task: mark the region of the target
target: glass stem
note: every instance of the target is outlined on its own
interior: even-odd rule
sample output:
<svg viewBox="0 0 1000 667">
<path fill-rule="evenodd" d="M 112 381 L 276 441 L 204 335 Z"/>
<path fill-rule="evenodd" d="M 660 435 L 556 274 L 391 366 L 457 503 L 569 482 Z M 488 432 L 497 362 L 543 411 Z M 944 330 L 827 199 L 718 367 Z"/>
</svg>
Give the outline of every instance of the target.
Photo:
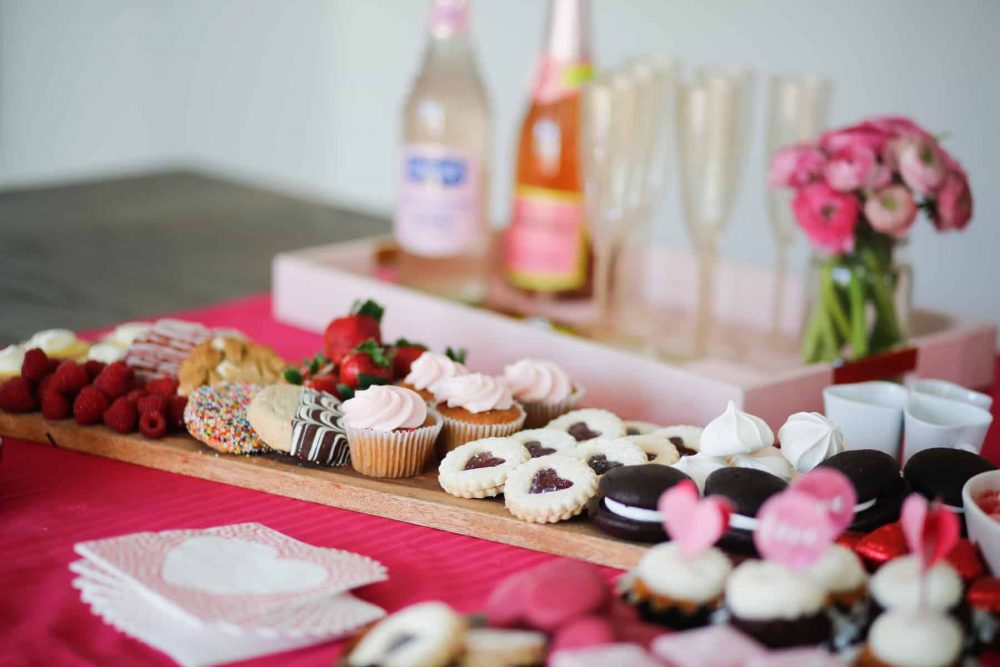
<svg viewBox="0 0 1000 667">
<path fill-rule="evenodd" d="M 784 312 L 784 300 L 786 288 L 788 255 L 788 244 L 783 241 L 779 241 L 777 251 L 773 299 L 772 303 L 771 332 L 772 339 L 779 339 Z"/>
<path fill-rule="evenodd" d="M 698 307 L 695 334 L 695 352 L 696 358 L 701 358 L 707 355 L 708 341 L 711 330 L 714 307 L 714 278 L 717 255 L 715 244 L 704 244 L 699 253 L 699 270 Z"/>
</svg>

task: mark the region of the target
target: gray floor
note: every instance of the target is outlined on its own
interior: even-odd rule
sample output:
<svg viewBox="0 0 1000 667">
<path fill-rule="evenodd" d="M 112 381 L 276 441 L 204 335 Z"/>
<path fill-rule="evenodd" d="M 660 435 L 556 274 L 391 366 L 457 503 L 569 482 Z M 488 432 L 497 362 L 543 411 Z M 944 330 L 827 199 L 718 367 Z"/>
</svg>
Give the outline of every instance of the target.
<svg viewBox="0 0 1000 667">
<path fill-rule="evenodd" d="M 62 327 L 77 330 L 178 309 L 193 307 L 268 289 L 271 257 L 279 251 L 362 237 L 387 231 L 388 221 L 200 173 L 177 171 L 51 188 L 0 191 L 0 346 L 23 339 L 41 328 Z"/>
</svg>

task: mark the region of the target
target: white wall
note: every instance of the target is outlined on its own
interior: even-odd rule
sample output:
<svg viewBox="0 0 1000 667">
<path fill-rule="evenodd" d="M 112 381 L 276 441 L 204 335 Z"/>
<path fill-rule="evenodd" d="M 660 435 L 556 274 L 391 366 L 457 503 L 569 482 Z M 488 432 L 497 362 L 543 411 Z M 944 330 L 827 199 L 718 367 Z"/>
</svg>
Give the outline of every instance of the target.
<svg viewBox="0 0 1000 667">
<path fill-rule="evenodd" d="M 0 0 L 0 186 L 45 183 L 170 164 L 194 164 L 387 215 L 393 208 L 393 180 L 400 105 L 420 59 L 426 3 L 413 0 Z M 992 177 L 1000 168 L 999 42 L 1000 2 L 990 0 L 840 0 L 836 3 L 784 0 L 592 0 L 598 64 L 609 65 L 630 54 L 657 51 L 679 55 L 686 64 L 737 63 L 754 66 L 759 74 L 753 139 L 738 205 L 722 248 L 727 256 L 766 265 L 773 261 L 773 245 L 766 225 L 763 182 L 763 94 L 768 73 L 818 70 L 835 81 L 831 121 L 840 125 L 877 112 L 905 112 L 936 131 L 950 131 L 949 147 L 971 171 L 977 216 L 967 232 L 938 238 L 925 224 L 914 234 L 917 302 L 955 312 L 1000 320 L 1000 282 L 993 266 L 1000 249 L 1000 196 Z M 514 135 L 525 98 L 528 75 L 539 43 L 545 3 L 540 0 L 477 0 L 473 17 L 481 66 L 493 103 L 495 129 L 493 216 L 502 220 L 508 208 Z M 674 186 L 656 222 L 656 235 L 675 244 L 686 244 Z"/>
</svg>

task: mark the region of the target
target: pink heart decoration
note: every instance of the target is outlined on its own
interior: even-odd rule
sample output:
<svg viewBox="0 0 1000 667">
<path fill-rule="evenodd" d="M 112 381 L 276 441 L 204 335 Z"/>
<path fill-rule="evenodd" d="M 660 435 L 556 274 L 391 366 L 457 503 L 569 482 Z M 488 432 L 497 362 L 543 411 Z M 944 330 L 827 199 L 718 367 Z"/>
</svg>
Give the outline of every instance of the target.
<svg viewBox="0 0 1000 667">
<path fill-rule="evenodd" d="M 753 539 L 758 550 L 765 559 L 775 561 L 793 569 L 802 569 L 809 566 L 821 556 L 833 541 L 836 531 L 830 514 L 822 503 L 817 502 L 813 496 L 798 490 L 789 489 L 768 499 L 758 512 L 758 523 L 754 531 Z"/>
<path fill-rule="evenodd" d="M 910 551 L 916 555 L 924 571 L 928 570 L 947 555 L 955 546 L 959 540 L 960 528 L 957 515 L 936 501 L 929 503 L 921 494 L 913 493 L 904 502 L 899 523 Z"/>
<path fill-rule="evenodd" d="M 670 538 L 679 544 L 683 556 L 689 558 L 714 545 L 728 527 L 731 508 L 727 500 L 720 497 L 712 497 L 701 499 L 697 487 L 693 482 L 686 480 L 675 485 L 662 494 L 658 502 L 658 509 L 663 516 L 663 524 Z"/>
<path fill-rule="evenodd" d="M 831 521 L 831 527 L 834 532 L 832 538 L 836 539 L 850 524 L 853 520 L 857 501 L 857 495 L 853 485 L 845 475 L 831 468 L 816 468 L 801 476 L 792 483 L 790 488 L 811 496 L 821 503 L 829 514 Z"/>
</svg>

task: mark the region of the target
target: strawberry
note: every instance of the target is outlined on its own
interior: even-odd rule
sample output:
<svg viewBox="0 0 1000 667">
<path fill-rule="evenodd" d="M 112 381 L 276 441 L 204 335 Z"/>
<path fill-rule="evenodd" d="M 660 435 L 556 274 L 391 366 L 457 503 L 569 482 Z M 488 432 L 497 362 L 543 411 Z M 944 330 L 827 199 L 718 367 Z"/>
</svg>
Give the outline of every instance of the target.
<svg viewBox="0 0 1000 667">
<path fill-rule="evenodd" d="M 341 399 L 338 389 L 338 377 L 334 374 L 315 376 L 307 380 L 304 385 L 315 390 L 331 394 Z"/>
<path fill-rule="evenodd" d="M 393 368 L 391 358 L 375 339 L 369 339 L 358 346 L 342 359 L 339 370 L 338 378 L 341 385 L 350 390 L 363 389 L 376 384 L 385 384 L 392 381 L 393 375 Z M 339 386 L 341 396 L 345 393 Z"/>
<path fill-rule="evenodd" d="M 36 409 L 37 403 L 31 382 L 20 376 L 15 376 L 5 381 L 0 387 L 0 409 L 8 412 L 17 413 L 31 412 Z"/>
<path fill-rule="evenodd" d="M 25 353 L 21 368 L 21 376 L 33 383 L 38 382 L 44 377 L 49 374 L 50 360 L 44 351 L 39 348 L 32 348 Z"/>
<path fill-rule="evenodd" d="M 381 343 L 380 321 L 384 310 L 381 306 L 373 301 L 369 300 L 362 303 L 356 301 L 349 315 L 335 319 L 329 323 L 324 334 L 324 350 L 327 358 L 335 364 L 339 364 L 344 356 L 366 340 L 373 339 L 377 344 Z"/>
<path fill-rule="evenodd" d="M 401 379 L 408 375 L 410 371 L 412 363 L 424 353 L 428 349 L 425 345 L 408 341 L 404 338 L 400 338 L 393 346 L 393 354 L 392 358 L 393 372 L 394 379 Z"/>
</svg>

